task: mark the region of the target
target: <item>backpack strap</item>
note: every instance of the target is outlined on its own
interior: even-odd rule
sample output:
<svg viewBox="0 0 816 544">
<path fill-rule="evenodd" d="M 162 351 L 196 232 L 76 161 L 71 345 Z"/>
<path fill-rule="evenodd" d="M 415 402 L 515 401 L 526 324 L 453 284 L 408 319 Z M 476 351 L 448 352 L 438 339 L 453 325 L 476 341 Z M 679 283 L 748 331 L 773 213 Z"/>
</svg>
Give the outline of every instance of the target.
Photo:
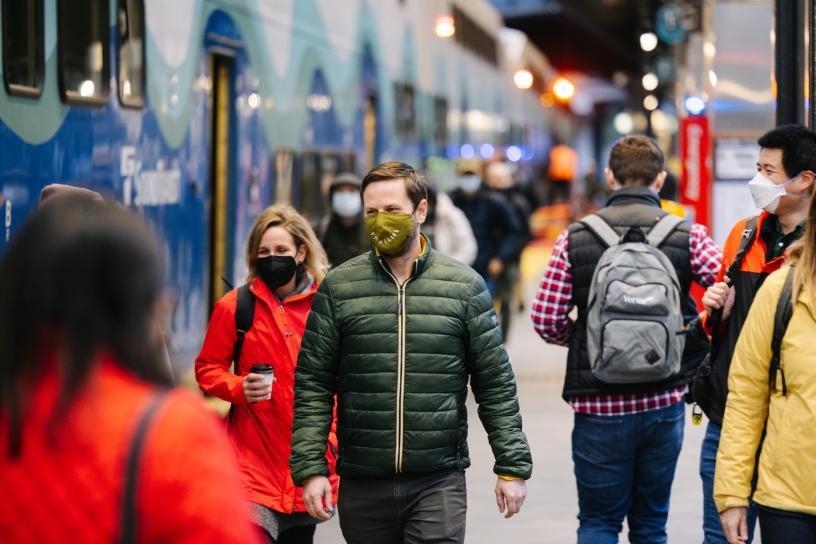
<svg viewBox="0 0 816 544">
<path fill-rule="evenodd" d="M 138 526 L 136 500 L 139 468 L 146 435 L 156 414 L 163 404 L 166 397 L 167 390 L 160 390 L 154 393 L 141 415 L 131 440 L 130 449 L 128 453 L 126 462 L 124 487 L 121 508 L 121 525 L 119 543 L 124 544 L 132 544 L 137 542 L 136 531 Z"/>
<path fill-rule="evenodd" d="M 608 247 L 616 246 L 620 243 L 621 237 L 606 221 L 596 214 L 591 214 L 578 221 L 585 226 L 592 232 Z"/>
<path fill-rule="evenodd" d="M 658 219 L 647 235 L 647 239 L 650 246 L 657 248 L 662 245 L 671 233 L 680 225 L 685 222 L 683 219 L 673 214 L 667 213 Z"/>
<path fill-rule="evenodd" d="M 726 274 L 730 280 L 729 285 L 733 284 L 736 274 L 739 273 L 744 257 L 756 238 L 757 230 L 757 225 L 759 216 L 754 216 L 747 221 L 738 250 L 732 263 L 729 267 Z"/>
<path fill-rule="evenodd" d="M 795 278 L 794 266 L 791 266 L 788 270 L 783 288 L 777 303 L 775 312 L 773 333 L 771 345 L 772 349 L 772 356 L 769 369 L 769 385 L 771 393 L 776 390 L 777 380 L 777 375 L 781 373 L 782 383 L 782 395 L 787 396 L 787 388 L 783 369 L 781 367 L 781 344 L 789 323 L 791 319 L 793 311 L 793 302 L 792 297 L 794 276 Z"/>
<path fill-rule="evenodd" d="M 251 328 L 253 323 L 255 307 L 255 297 L 249 288 L 249 284 L 244 284 L 238 289 L 236 311 L 235 315 L 236 333 L 236 340 L 233 352 L 233 360 L 236 372 L 246 334 Z"/>
</svg>

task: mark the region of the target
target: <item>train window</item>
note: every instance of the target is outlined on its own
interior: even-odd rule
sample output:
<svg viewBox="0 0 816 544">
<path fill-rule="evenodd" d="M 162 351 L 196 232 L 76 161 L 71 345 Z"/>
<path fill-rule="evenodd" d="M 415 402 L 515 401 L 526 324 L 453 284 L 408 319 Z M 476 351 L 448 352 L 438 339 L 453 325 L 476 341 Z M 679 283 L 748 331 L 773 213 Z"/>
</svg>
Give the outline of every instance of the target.
<svg viewBox="0 0 816 544">
<path fill-rule="evenodd" d="M 120 102 L 123 106 L 140 108 L 144 106 L 145 82 L 145 44 L 144 5 L 143 0 L 118 0 L 118 32 L 119 40 L 118 63 L 118 89 Z"/>
<path fill-rule="evenodd" d="M 415 136 L 416 132 L 416 111 L 414 87 L 408 83 L 394 83 L 396 117 L 395 122 L 395 126 L 397 134 L 404 138 L 411 138 Z"/>
<path fill-rule="evenodd" d="M 44 64 L 42 0 L 7 0 L 2 3 L 3 39 L 3 71 L 5 88 L 9 94 L 33 97 L 39 96 L 42 92 Z"/>
<path fill-rule="evenodd" d="M 447 115 L 448 111 L 448 103 L 446 98 L 442 97 L 434 97 L 433 102 L 433 110 L 434 114 L 433 125 L 433 137 L 435 142 L 443 144 L 447 141 L 448 137 Z"/>
<path fill-rule="evenodd" d="M 338 173 L 347 173 L 345 172 L 353 173 L 357 173 L 357 159 L 355 151 L 347 151 L 338 156 L 339 162 Z"/>
<path fill-rule="evenodd" d="M 109 50 L 109 26 L 108 3 L 95 0 L 58 0 L 58 55 L 60 91 L 65 102 L 89 105 L 104 105 L 108 97 L 110 81 Z"/>
</svg>

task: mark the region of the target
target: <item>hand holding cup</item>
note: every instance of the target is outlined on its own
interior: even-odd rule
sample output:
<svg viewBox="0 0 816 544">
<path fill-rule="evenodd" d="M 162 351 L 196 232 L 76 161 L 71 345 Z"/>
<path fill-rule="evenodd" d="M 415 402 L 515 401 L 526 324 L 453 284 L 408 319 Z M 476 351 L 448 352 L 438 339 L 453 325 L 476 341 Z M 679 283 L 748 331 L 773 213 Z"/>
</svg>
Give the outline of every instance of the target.
<svg viewBox="0 0 816 544">
<path fill-rule="evenodd" d="M 253 403 L 271 399 L 272 385 L 274 381 L 274 369 L 269 365 L 256 364 L 252 366 L 251 373 L 244 378 L 243 388 L 246 399 L 249 403 Z"/>
</svg>

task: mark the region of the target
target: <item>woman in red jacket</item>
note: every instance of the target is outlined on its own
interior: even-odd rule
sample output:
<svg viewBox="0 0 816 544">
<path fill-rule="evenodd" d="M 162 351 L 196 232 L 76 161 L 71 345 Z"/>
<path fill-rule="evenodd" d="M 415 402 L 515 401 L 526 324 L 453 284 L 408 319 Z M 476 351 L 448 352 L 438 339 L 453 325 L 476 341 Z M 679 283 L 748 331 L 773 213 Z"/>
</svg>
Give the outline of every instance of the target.
<svg viewBox="0 0 816 544">
<path fill-rule="evenodd" d="M 162 276 L 157 245 L 144 222 L 121 208 L 79 194 L 51 198 L 13 238 L 0 265 L 0 503 L 0 541 L 7 543 L 80 542 L 89 544 L 118 542 L 189 543 L 258 542 L 242 492 L 239 473 L 230 444 L 218 421 L 208 413 L 201 399 L 190 391 L 166 390 L 171 378 L 163 358 L 159 305 Z"/>
<path fill-rule="evenodd" d="M 313 297 L 328 268 L 326 255 L 307 221 L 288 204 L 267 208 L 254 223 L 247 243 L 246 260 L 249 273 L 247 281 L 255 302 L 253 322 L 245 336 L 235 373 L 230 372 L 236 340 L 237 289 L 226 294 L 215 306 L 201 352 L 195 362 L 196 378 L 202 390 L 232 403 L 229 421 L 229 433 L 236 450 L 249 501 L 254 503 L 256 523 L 262 526 L 277 544 L 312 543 L 317 520 L 309 516 L 302 499 L 302 489 L 294 486 L 289 469 L 289 463 L 293 410 L 294 373 L 301 341 Z M 337 477 L 334 472 L 337 439 L 332 432 L 326 452 L 335 498 L 337 491 Z M 274 368 L 274 387 L 265 384 L 263 375 L 249 372 L 255 364 L 268 364 Z"/>
</svg>

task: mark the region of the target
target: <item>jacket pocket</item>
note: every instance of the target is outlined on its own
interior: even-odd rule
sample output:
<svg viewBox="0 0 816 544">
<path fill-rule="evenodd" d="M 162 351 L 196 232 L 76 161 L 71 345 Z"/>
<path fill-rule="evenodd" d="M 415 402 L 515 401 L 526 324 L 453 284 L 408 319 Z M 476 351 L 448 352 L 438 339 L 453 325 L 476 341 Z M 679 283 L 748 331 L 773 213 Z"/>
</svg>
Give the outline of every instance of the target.
<svg viewBox="0 0 816 544">
<path fill-rule="evenodd" d="M 656 321 L 624 319 L 611 319 L 603 325 L 600 342 L 602 349 L 599 359 L 593 362 L 592 372 L 597 378 L 607 383 L 638 383 L 660 381 L 671 375 L 672 368 L 667 363 L 669 352 L 669 331 L 663 323 Z"/>
</svg>

